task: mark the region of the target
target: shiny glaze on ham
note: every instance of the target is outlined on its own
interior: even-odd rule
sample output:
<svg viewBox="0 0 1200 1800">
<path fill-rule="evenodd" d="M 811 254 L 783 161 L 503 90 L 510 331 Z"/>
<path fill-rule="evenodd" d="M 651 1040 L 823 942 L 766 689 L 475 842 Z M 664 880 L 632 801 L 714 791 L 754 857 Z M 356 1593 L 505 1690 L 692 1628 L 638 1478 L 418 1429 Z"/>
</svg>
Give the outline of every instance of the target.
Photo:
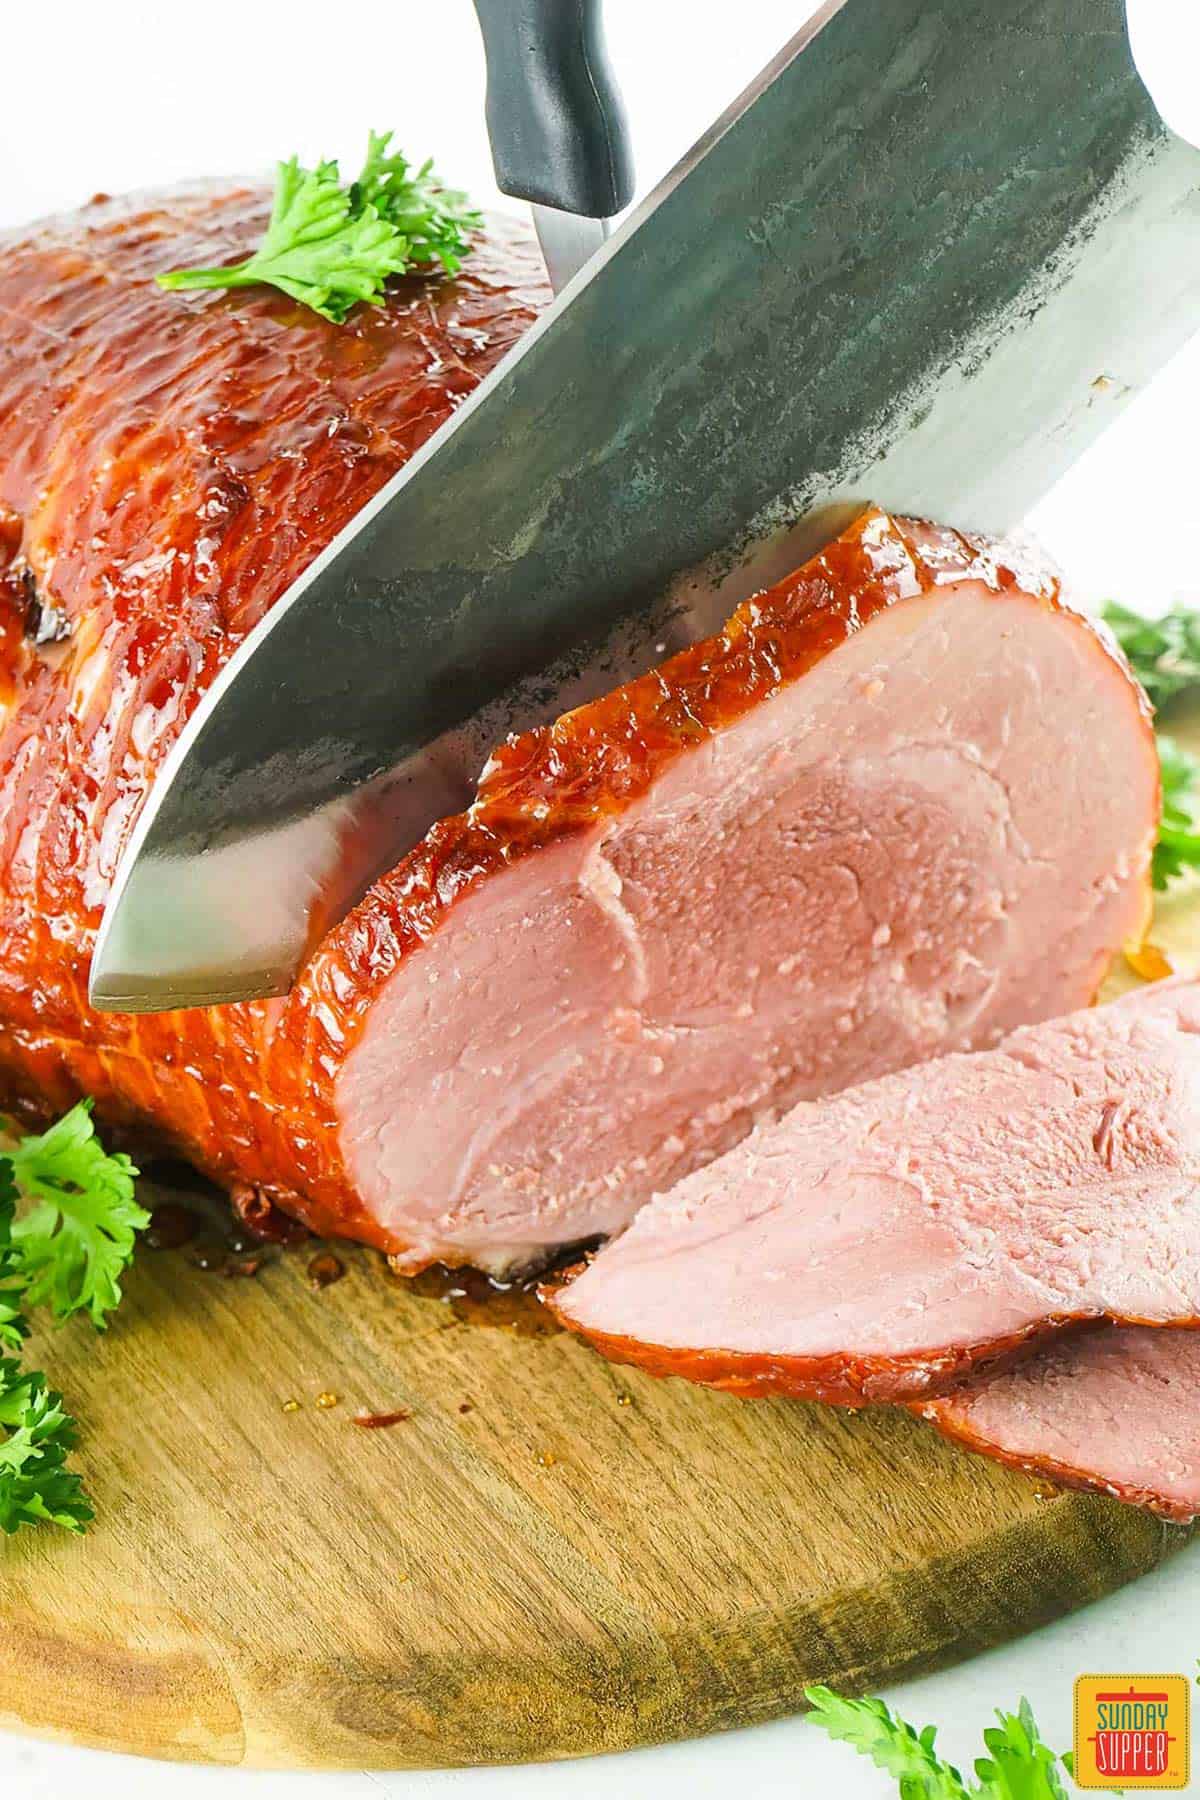
<svg viewBox="0 0 1200 1800">
<path fill-rule="evenodd" d="M 36 1116 L 92 1093 L 101 1118 L 155 1131 L 226 1182 L 247 1179 L 278 1195 L 317 1157 L 307 1099 L 324 1074 L 304 1049 L 282 1113 L 267 1064 L 272 1008 L 257 1006 L 136 1018 L 96 1015 L 85 1005 L 89 955 L 118 856 L 154 774 L 212 679 L 258 620 L 373 493 L 397 471 L 517 340 L 550 296 L 537 247 L 517 225 L 494 221 L 456 279 L 398 281 L 385 309 L 361 307 L 339 328 L 268 289 L 198 296 L 162 293 L 152 276 L 171 267 L 236 260 L 250 252 L 269 213 L 269 194 L 253 183 L 95 203 L 0 240 L 0 737 L 0 1059 L 11 1099 Z M 70 623 L 70 638 L 35 651 L 27 627 L 48 606 Z M 307 1216 L 332 1227 L 349 1221 L 315 1203 Z"/>
</svg>

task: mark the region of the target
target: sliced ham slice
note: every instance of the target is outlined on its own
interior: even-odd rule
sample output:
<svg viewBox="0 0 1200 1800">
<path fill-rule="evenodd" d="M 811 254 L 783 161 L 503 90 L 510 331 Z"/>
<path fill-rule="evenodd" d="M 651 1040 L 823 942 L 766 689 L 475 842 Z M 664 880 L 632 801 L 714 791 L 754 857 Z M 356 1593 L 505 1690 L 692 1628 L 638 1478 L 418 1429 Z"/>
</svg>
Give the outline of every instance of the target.
<svg viewBox="0 0 1200 1800">
<path fill-rule="evenodd" d="M 1066 1484 L 1103 1491 L 1184 1523 L 1200 1514 L 1200 1331 L 1136 1329 L 1105 1329 L 1066 1339 L 1018 1367 L 977 1376 L 956 1392 L 916 1407 L 946 1435 L 971 1448 L 1031 1473 L 1046 1475 Z"/>
<path fill-rule="evenodd" d="M 610 1356 L 747 1394 L 787 1393 L 853 1404 L 943 1392 L 974 1365 L 993 1361 L 1076 1320 L 1185 1325 L 1200 1322 L 1200 980 L 1183 980 L 1140 991 L 1110 1006 L 1016 1032 L 992 1052 L 947 1057 L 793 1111 L 657 1200 L 556 1299 L 559 1316 Z"/>
</svg>

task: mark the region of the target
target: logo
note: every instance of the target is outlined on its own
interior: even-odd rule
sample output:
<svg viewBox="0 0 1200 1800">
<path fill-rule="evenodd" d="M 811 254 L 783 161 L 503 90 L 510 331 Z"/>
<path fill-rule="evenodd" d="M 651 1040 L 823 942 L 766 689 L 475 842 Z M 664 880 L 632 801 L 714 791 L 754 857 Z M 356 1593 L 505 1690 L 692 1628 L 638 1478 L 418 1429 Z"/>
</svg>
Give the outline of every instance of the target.
<svg viewBox="0 0 1200 1800">
<path fill-rule="evenodd" d="M 1074 1780 L 1081 1789 L 1176 1790 L 1186 1788 L 1189 1778 L 1190 1683 L 1181 1675 L 1121 1675 L 1080 1675 L 1075 1684 L 1074 1719 Z"/>
</svg>

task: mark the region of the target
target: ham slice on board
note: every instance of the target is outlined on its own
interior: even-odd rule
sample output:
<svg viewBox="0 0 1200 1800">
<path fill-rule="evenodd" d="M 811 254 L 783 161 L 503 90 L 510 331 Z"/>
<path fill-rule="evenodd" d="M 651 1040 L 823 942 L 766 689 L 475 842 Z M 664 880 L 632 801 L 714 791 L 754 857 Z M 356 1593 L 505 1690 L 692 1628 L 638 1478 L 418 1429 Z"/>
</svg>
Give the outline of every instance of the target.
<svg viewBox="0 0 1200 1800">
<path fill-rule="evenodd" d="M 1200 1330 L 1104 1329 L 1068 1337 L 1016 1368 L 979 1375 L 944 1398 L 923 1402 L 915 1408 L 947 1435 L 966 1446 L 1031 1473 L 1045 1475 L 1069 1485 L 1101 1490 L 1184 1523 L 1200 1514 Z"/>
<path fill-rule="evenodd" d="M 1087 1319 L 1181 1327 L 1200 1324 L 1200 979 L 1184 979 L 1145 989 L 1111 1005 L 1015 1032 L 993 1051 L 946 1057 L 794 1110 L 656 1201 L 555 1300 L 560 1318 L 612 1357 L 743 1393 L 785 1393 L 852 1404 L 944 1393 L 968 1373 Z M 946 1422 L 971 1418 L 950 1408 Z"/>
</svg>

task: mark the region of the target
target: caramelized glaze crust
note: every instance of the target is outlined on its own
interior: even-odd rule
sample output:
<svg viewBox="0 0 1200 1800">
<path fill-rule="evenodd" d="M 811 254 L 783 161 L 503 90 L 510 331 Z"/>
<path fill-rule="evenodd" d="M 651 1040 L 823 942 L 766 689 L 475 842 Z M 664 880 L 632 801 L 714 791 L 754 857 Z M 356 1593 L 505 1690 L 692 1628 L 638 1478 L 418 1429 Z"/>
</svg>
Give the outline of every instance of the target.
<svg viewBox="0 0 1200 1800">
<path fill-rule="evenodd" d="M 520 227 L 494 220 L 455 280 L 395 282 L 386 308 L 361 307 L 339 328 L 267 288 L 228 294 L 165 294 L 152 282 L 158 271 L 243 258 L 263 231 L 271 196 L 251 183 L 107 201 L 6 237 L 0 246 L 0 854 L 0 1063 L 9 1100 L 36 1117 L 89 1092 L 107 1121 L 151 1128 L 219 1177 L 290 1192 L 298 1174 L 286 1148 L 293 1132 L 305 1165 L 316 1155 L 302 1099 L 296 1117 L 282 1122 L 263 1062 L 273 1009 L 257 1006 L 134 1018 L 92 1013 L 85 1002 L 90 953 L 118 856 L 157 769 L 218 670 L 312 559 L 453 411 L 524 332 L 549 297 L 539 252 Z M 40 620 L 70 636 L 34 647 Z M 315 1068 L 288 1085 L 303 1094 L 322 1074 Z"/>
<path fill-rule="evenodd" d="M 656 1378 L 674 1377 L 750 1399 L 778 1397 L 798 1398 L 857 1409 L 876 1404 L 905 1404 L 917 1412 L 925 1402 L 911 1397 L 945 1393 L 976 1371 L 1002 1370 L 1029 1354 L 1045 1336 L 1090 1321 L 1056 1317 L 1033 1329 L 998 1337 L 979 1347 L 941 1349 L 909 1358 L 843 1353 L 819 1357 L 770 1356 L 720 1350 L 686 1349 L 641 1343 L 629 1337 L 581 1330 L 592 1347 L 611 1362 L 639 1367 Z M 567 1312 L 560 1310 L 556 1302 L 560 1290 L 546 1285 L 540 1296 L 566 1330 L 580 1330 Z M 955 1428 L 939 1418 L 935 1421 L 951 1435 Z M 956 1433 L 966 1440 L 965 1429 Z"/>
</svg>

